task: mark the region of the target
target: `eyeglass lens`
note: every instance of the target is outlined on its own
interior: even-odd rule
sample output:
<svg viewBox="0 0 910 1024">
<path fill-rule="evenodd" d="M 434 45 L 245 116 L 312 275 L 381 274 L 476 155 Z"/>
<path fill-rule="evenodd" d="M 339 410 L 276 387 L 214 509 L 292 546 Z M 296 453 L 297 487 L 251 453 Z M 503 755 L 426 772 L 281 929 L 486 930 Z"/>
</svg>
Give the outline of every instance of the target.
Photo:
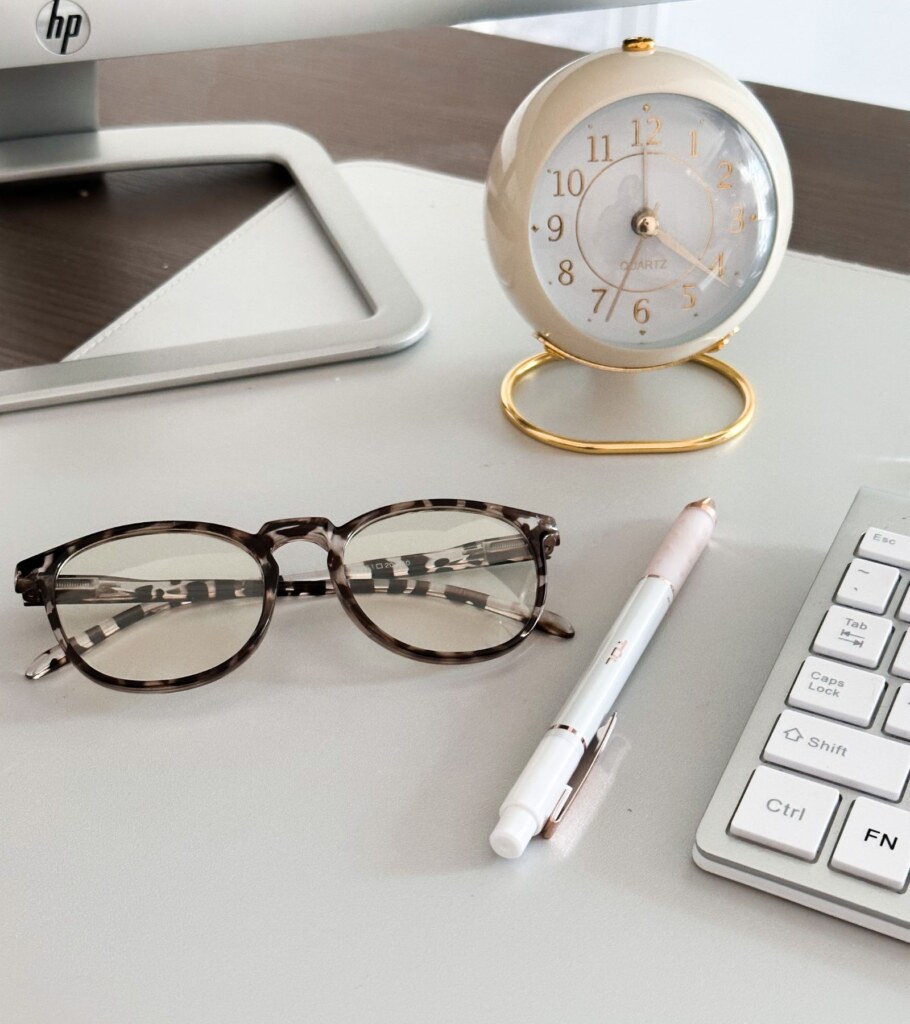
<svg viewBox="0 0 910 1024">
<path fill-rule="evenodd" d="M 481 653 L 515 637 L 531 619 L 538 582 L 536 564 L 527 539 L 516 526 L 492 516 L 468 510 L 426 509 L 396 514 L 365 525 L 348 539 L 344 553 L 344 571 L 361 611 L 385 634 L 414 647 L 439 653 Z"/>
<path fill-rule="evenodd" d="M 231 540 L 199 532 L 166 532 L 111 539 L 74 554 L 61 565 L 55 581 L 55 600 L 61 627 L 79 651 L 84 661 L 106 675 L 129 681 L 177 679 L 216 667 L 240 651 L 252 636 L 261 617 L 264 600 L 263 572 L 256 558 Z"/>
</svg>

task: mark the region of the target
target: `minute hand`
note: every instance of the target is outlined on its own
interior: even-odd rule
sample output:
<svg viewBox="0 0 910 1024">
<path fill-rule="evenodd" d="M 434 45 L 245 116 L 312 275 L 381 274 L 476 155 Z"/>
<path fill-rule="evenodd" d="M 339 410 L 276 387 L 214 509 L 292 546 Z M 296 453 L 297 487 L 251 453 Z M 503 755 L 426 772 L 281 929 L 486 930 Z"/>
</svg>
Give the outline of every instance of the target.
<svg viewBox="0 0 910 1024">
<path fill-rule="evenodd" d="M 714 276 L 720 283 L 727 287 L 726 282 L 681 243 L 662 229 L 658 227 L 653 233 L 653 237 L 657 238 L 662 244 L 681 257 L 707 274 Z"/>
</svg>

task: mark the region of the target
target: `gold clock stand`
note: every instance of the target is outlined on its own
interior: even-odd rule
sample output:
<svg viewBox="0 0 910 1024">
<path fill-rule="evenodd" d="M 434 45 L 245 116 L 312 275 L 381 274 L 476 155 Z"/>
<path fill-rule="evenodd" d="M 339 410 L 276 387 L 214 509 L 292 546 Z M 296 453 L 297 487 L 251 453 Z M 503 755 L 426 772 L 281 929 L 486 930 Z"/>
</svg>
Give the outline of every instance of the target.
<svg viewBox="0 0 910 1024">
<path fill-rule="evenodd" d="M 589 454 L 663 454 L 694 451 L 718 445 L 742 434 L 753 420 L 755 406 L 755 396 L 752 386 L 739 372 L 727 364 L 704 353 L 684 361 L 698 364 L 720 375 L 734 385 L 742 399 L 743 407 L 738 417 L 724 428 L 708 434 L 683 439 L 629 440 L 589 440 L 557 434 L 531 422 L 517 408 L 514 397 L 516 387 L 524 379 L 547 363 L 567 360 L 599 370 L 614 372 L 638 372 L 630 369 L 608 367 L 579 358 L 561 349 L 539 333 L 537 337 L 545 351 L 523 360 L 510 370 L 503 380 L 500 391 L 501 404 L 508 419 L 521 431 L 540 442 L 567 450 Z M 727 343 L 727 336 L 709 351 L 717 351 Z M 646 371 L 665 367 L 645 367 Z"/>
</svg>

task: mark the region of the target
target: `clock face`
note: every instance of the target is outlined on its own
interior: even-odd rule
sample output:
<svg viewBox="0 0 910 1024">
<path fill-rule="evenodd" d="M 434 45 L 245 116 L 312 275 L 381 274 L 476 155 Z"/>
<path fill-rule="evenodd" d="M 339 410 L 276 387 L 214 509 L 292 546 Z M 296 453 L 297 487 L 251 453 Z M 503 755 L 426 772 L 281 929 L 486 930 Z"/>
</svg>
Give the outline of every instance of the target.
<svg viewBox="0 0 910 1024">
<path fill-rule="evenodd" d="M 540 173 L 533 192 L 528 230 L 534 268 L 542 288 L 563 317 L 592 338 L 630 349 L 663 348 L 696 340 L 731 318 L 756 285 L 768 261 L 776 232 L 777 206 L 772 176 L 762 152 L 744 128 L 723 111 L 701 100 L 677 94 L 657 93 L 633 97 L 608 105 L 578 123 L 556 144 Z"/>
</svg>

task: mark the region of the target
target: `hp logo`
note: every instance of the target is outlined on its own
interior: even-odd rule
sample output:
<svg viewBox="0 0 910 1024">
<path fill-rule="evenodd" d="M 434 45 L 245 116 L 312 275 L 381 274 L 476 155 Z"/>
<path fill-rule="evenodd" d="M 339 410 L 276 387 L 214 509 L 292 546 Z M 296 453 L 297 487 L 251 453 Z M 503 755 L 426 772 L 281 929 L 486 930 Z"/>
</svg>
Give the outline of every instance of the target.
<svg viewBox="0 0 910 1024">
<path fill-rule="evenodd" d="M 52 0 L 41 9 L 38 15 L 36 25 L 36 34 L 39 41 L 47 50 L 58 55 L 68 55 L 81 49 L 88 40 L 91 30 L 89 19 L 83 8 L 71 0 Z"/>
</svg>

